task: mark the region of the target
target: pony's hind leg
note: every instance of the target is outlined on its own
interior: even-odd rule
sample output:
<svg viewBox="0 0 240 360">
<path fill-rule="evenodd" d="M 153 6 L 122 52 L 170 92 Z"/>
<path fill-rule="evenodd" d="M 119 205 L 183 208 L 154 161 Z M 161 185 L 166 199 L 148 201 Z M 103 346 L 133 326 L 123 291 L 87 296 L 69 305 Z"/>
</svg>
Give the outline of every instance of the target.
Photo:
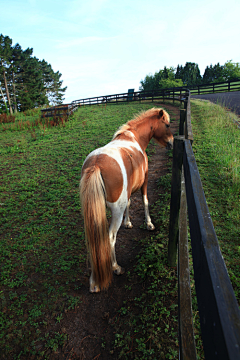
<svg viewBox="0 0 240 360">
<path fill-rule="evenodd" d="M 148 200 L 146 195 L 143 195 L 143 201 L 145 213 L 145 217 L 146 225 L 148 230 L 154 230 L 155 228 L 156 227 L 152 224 L 151 219 L 149 213 Z"/>
<path fill-rule="evenodd" d="M 141 188 L 142 198 L 143 203 L 144 207 L 145 215 L 145 219 L 146 225 L 148 230 L 152 230 L 151 231 L 155 229 L 155 226 L 152 224 L 149 212 L 148 202 L 147 193 L 147 189 L 148 175 L 148 171 L 145 175 L 145 180 Z"/>
<path fill-rule="evenodd" d="M 124 209 L 121 207 L 116 206 L 116 204 L 108 203 L 109 208 L 110 207 L 112 215 L 111 222 L 109 230 L 109 236 L 111 247 L 112 267 L 113 270 L 115 274 L 119 275 L 124 273 L 125 271 L 117 262 L 115 252 L 115 245 L 116 241 L 117 233 L 121 225 L 123 217 Z"/>
<path fill-rule="evenodd" d="M 131 202 L 129 198 L 128 203 L 126 208 L 126 212 L 124 222 L 125 228 L 131 229 L 133 226 L 130 220 L 129 213 L 130 204 Z"/>
<path fill-rule="evenodd" d="M 91 273 L 90 280 L 90 286 L 89 290 L 91 293 L 100 292 L 100 288 L 98 284 L 97 285 L 93 277 L 93 273 Z"/>
</svg>

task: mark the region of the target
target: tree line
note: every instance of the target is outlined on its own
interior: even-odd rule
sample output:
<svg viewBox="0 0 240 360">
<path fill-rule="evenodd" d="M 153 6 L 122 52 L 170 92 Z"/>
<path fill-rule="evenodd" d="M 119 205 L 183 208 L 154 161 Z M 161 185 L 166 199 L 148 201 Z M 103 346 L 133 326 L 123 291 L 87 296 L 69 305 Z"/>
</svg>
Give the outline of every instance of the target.
<svg viewBox="0 0 240 360">
<path fill-rule="evenodd" d="M 140 81 L 141 86 L 140 86 L 139 90 L 144 91 L 160 90 L 161 89 L 168 88 L 185 86 L 192 87 L 199 85 L 217 82 L 232 81 L 240 78 L 240 63 L 233 63 L 232 61 L 228 61 L 223 65 L 218 64 L 207 66 L 202 77 L 197 63 L 190 62 L 186 62 L 185 66 L 179 65 L 175 68 L 172 67 L 168 68 L 165 65 L 164 69 L 157 72 L 154 75 L 150 74 L 145 77 L 145 79 Z"/>
<path fill-rule="evenodd" d="M 33 55 L 33 48 L 28 48 L 24 51 L 18 43 L 13 46 L 11 38 L 2 34 L 0 36 L 0 113 L 5 112 L 12 114 L 18 111 L 23 111 L 37 107 L 52 104 L 54 105 L 61 104 L 64 99 L 63 97 L 67 87 L 62 87 L 63 80 L 60 80 L 62 75 L 59 71 L 54 72 L 50 64 L 49 64 L 44 60 L 40 60 Z"/>
</svg>

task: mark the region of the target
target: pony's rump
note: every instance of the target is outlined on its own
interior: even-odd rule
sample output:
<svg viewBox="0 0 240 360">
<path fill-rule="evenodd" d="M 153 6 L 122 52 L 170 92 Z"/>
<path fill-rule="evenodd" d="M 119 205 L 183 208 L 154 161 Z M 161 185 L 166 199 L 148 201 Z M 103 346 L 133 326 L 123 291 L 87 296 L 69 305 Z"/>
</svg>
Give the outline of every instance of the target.
<svg viewBox="0 0 240 360">
<path fill-rule="evenodd" d="M 112 280 L 111 248 L 109 238 L 108 223 L 106 214 L 105 186 L 101 174 L 100 169 L 97 165 L 94 165 L 84 170 L 80 183 L 80 196 L 85 229 L 85 235 L 87 246 L 89 252 L 92 271 L 95 282 L 102 288 L 107 288 Z"/>
</svg>

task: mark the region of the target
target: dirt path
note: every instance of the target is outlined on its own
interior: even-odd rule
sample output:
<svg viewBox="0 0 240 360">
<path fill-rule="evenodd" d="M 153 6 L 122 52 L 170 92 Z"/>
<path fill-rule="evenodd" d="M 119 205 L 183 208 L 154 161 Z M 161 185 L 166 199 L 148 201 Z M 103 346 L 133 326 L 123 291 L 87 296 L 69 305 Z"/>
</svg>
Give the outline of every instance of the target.
<svg viewBox="0 0 240 360">
<path fill-rule="evenodd" d="M 144 220 L 144 212 L 142 203 L 140 190 L 131 197 L 131 201 L 130 214 L 133 225 L 133 229 L 125 229 L 122 224 L 117 236 L 116 253 L 118 263 L 126 269 L 126 273 L 120 276 L 115 275 L 112 283 L 107 291 L 94 294 L 89 294 L 89 276 L 90 272 L 87 268 L 81 280 L 83 285 L 80 289 L 78 295 L 82 295 L 83 301 L 74 311 L 69 311 L 64 319 L 59 326 L 59 331 L 68 334 L 68 345 L 59 353 L 55 354 L 54 359 L 96 359 L 100 360 L 114 359 L 118 359 L 118 354 L 112 351 L 114 338 L 113 328 L 113 324 L 120 308 L 123 306 L 124 301 L 134 299 L 142 290 L 138 283 L 132 283 L 132 290 L 126 294 L 125 286 L 129 286 L 129 282 L 127 278 L 127 272 L 132 272 L 136 262 L 136 257 L 141 247 L 137 240 L 152 234 L 142 228 Z M 166 149 L 155 147 L 157 149 L 156 153 L 151 156 L 151 160 L 149 164 L 149 176 L 148 191 L 149 203 L 152 204 L 157 200 L 157 180 L 168 171 L 167 165 L 168 157 Z M 165 109 L 170 112 L 172 118 L 171 127 L 173 134 L 177 133 L 178 126 L 179 112 L 178 108 L 168 105 L 164 105 Z M 153 104 L 156 106 L 162 106 L 159 104 Z M 104 335 L 104 345 L 102 340 Z"/>
</svg>

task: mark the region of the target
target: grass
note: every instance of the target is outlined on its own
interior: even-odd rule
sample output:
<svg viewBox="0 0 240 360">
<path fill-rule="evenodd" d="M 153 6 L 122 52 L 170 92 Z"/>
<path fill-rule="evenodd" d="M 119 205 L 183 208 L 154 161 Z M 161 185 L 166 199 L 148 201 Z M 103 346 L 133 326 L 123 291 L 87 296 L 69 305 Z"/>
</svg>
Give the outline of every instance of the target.
<svg viewBox="0 0 240 360">
<path fill-rule="evenodd" d="M 152 104 L 134 104 L 82 107 L 73 115 L 70 121 L 63 119 L 57 124 L 46 119 L 40 120 L 38 111 L 29 112 L 13 119 L 0 121 L 1 156 L 0 173 L 1 180 L 0 191 L 0 262 L 1 266 L 0 285 L 0 346 L 2 359 L 51 359 L 57 350 L 67 347 L 68 336 L 60 326 L 69 311 L 77 310 L 84 300 L 78 290 L 82 288 L 81 275 L 85 267 L 86 255 L 78 191 L 82 163 L 90 151 L 107 143 L 117 128 L 140 110 L 151 108 Z M 120 309 L 112 326 L 116 336 L 109 353 L 118 353 L 121 359 L 178 359 L 177 320 L 177 284 L 175 271 L 167 266 L 167 246 L 169 219 L 171 163 L 169 163 L 169 173 L 159 180 L 159 196 L 151 211 L 154 223 L 162 230 L 140 240 L 141 248 L 134 273 L 126 273 L 130 283 L 125 286 L 125 292 L 130 295 L 135 285 L 135 276 L 141 279 L 141 288 L 135 298 L 125 302 Z M 195 100 L 192 103 L 192 121 L 194 137 L 193 148 L 211 215 L 236 296 L 239 302 L 240 294 L 239 262 L 240 196 L 239 163 L 240 133 L 232 121 L 231 115 L 219 106 Z M 198 358 L 203 359 L 196 298 L 193 294 L 193 309 Z M 102 350 L 108 342 L 102 337 Z M 150 161 L 154 147 L 148 150 Z M 159 211 L 162 202 L 165 206 Z"/>
<path fill-rule="evenodd" d="M 128 275 L 129 283 L 129 287 L 126 287 L 126 295 L 131 292 L 134 283 L 133 279 L 137 276 L 141 279 L 142 284 L 139 295 L 129 301 L 125 301 L 125 305 L 119 310 L 119 320 L 117 323 L 114 348 L 118 350 L 119 355 L 119 359 L 178 359 L 178 338 L 177 301 L 177 292 L 176 269 L 169 268 L 167 262 L 167 248 L 170 204 L 171 176 L 170 172 L 166 175 L 161 177 L 158 183 L 159 189 L 159 198 L 152 207 L 151 212 L 153 214 L 154 222 L 161 231 L 156 232 L 153 236 L 140 240 L 141 246 L 141 250 L 138 256 L 138 261 L 134 273 Z"/>
<path fill-rule="evenodd" d="M 194 137 L 193 148 L 194 155 L 196 160 L 208 206 L 221 250 L 228 272 L 238 303 L 240 303 L 240 267 L 239 263 L 240 249 L 239 243 L 240 233 L 240 132 L 235 121 L 240 119 L 235 115 L 225 110 L 223 106 L 213 104 L 207 101 L 195 100 L 191 100 L 191 119 Z M 196 345 L 198 350 L 198 355 L 201 359 L 205 359 L 202 347 L 201 332 L 194 281 L 194 276 L 192 258 L 190 255 L 190 267 L 192 286 L 192 296 L 193 318 Z M 191 245 L 189 242 L 190 248 L 191 255 Z"/>
<path fill-rule="evenodd" d="M 207 102 L 195 100 L 191 102 L 192 123 L 194 138 L 193 149 L 203 186 L 207 202 L 221 249 L 228 271 L 237 298 L 240 303 L 240 264 L 239 260 L 240 250 L 239 244 L 240 232 L 240 132 L 236 124 L 233 120 L 238 118 L 232 113 L 227 113 L 223 107 Z"/>
<path fill-rule="evenodd" d="M 62 331 L 59 325 L 66 316 L 67 312 L 77 308 L 83 300 L 79 293 L 82 286 L 81 277 L 86 261 L 86 256 L 83 227 L 81 216 L 78 189 L 82 163 L 89 152 L 109 142 L 116 129 L 123 123 L 130 119 L 140 110 L 151 108 L 153 104 L 123 104 L 116 106 L 103 106 L 81 107 L 68 122 L 64 118 L 58 122 L 47 119 L 40 119 L 40 112 L 35 110 L 10 119 L 2 116 L 0 120 L 0 154 L 1 158 L 0 171 L 1 176 L 0 197 L 0 262 L 1 266 L 0 285 L 0 346 L 2 359 L 51 359 L 58 348 L 64 349 L 68 341 L 68 335 Z M 149 250 L 139 259 L 137 272 L 144 267 L 144 279 L 148 279 L 148 288 L 147 293 L 150 297 L 150 303 L 146 294 L 138 297 L 139 311 L 143 310 L 143 302 L 152 313 L 152 317 L 144 313 L 137 318 L 138 328 L 144 323 L 144 332 L 134 338 L 138 346 L 138 354 L 150 354 L 148 348 L 153 348 L 152 341 L 157 346 L 160 330 L 160 324 L 164 324 L 165 334 L 171 339 L 162 346 L 164 352 L 169 360 L 177 350 L 177 321 L 171 326 L 176 300 L 176 277 L 168 269 L 165 260 L 160 265 L 160 259 L 165 259 L 166 250 L 168 212 L 165 216 L 166 230 L 160 245 L 157 236 L 150 245 L 146 239 L 142 246 Z M 153 296 L 154 288 L 161 282 L 161 292 L 169 291 L 169 305 L 174 309 L 161 311 L 161 303 Z M 122 309 L 120 313 L 121 317 L 130 316 L 130 310 L 126 304 L 126 310 Z M 155 276 L 152 265 L 154 260 L 158 269 Z M 121 347 L 120 340 L 116 337 L 115 347 Z M 160 309 L 155 314 L 156 306 Z"/>
</svg>

